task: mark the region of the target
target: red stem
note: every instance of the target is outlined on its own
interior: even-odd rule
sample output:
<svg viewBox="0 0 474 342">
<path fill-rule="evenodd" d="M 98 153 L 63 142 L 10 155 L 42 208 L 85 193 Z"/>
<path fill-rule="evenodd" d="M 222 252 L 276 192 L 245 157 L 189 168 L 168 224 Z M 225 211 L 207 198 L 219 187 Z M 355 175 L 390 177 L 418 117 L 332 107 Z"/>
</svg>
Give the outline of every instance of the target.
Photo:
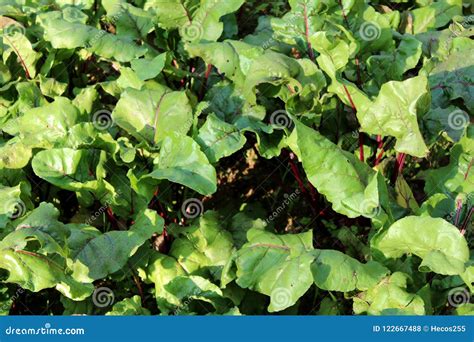
<svg viewBox="0 0 474 342">
<path fill-rule="evenodd" d="M 381 135 L 377 135 L 377 138 L 376 138 L 378 145 L 378 149 L 382 149 L 383 147 L 383 142 L 382 137 Z"/>
<path fill-rule="evenodd" d="M 399 175 L 401 175 L 403 170 L 405 161 L 406 155 L 405 153 L 401 153 L 397 154 L 396 166 L 396 170 L 394 176 L 394 180 L 396 180 L 397 179 Z"/>
<path fill-rule="evenodd" d="M 376 137 L 378 145 L 377 144 L 377 149 L 376 153 L 379 151 L 380 150 L 379 154 L 378 155 L 376 154 L 376 156 L 375 162 L 374 165 L 376 166 L 379 164 L 384 152 L 382 136 L 381 135 L 377 135 L 377 137 Z"/>
<path fill-rule="evenodd" d="M 305 29 L 305 33 L 308 51 L 309 56 L 312 61 L 315 62 L 315 58 L 310 41 L 309 40 L 309 25 L 308 21 L 307 8 L 306 4 L 304 4 L 304 17 Z"/>
<path fill-rule="evenodd" d="M 307 191 L 302 180 L 297 166 L 293 160 L 294 159 L 294 155 L 291 151 L 290 156 L 289 162 L 291 170 L 295 178 L 302 193 L 307 193 Z"/>
<path fill-rule="evenodd" d="M 357 110 L 354 102 L 353 101 L 353 100 L 345 84 L 343 84 L 343 87 L 346 94 L 350 103 L 352 110 L 353 108 L 354 114 L 356 114 Z"/>
<path fill-rule="evenodd" d="M 5 35 L 4 36 L 7 41 L 8 41 L 18 57 L 28 79 L 31 79 L 30 73 L 29 72 L 24 61 L 19 52 L 9 38 Z"/>
<path fill-rule="evenodd" d="M 107 207 L 106 212 L 107 217 L 109 222 L 113 225 L 114 229 L 118 227 L 119 225 L 117 219 L 116 219 L 112 210 L 111 207 Z"/>
<path fill-rule="evenodd" d="M 363 135 L 360 131 L 359 133 L 359 150 L 360 160 L 363 161 L 364 161 L 364 149 L 363 151 L 364 137 Z"/>
<path fill-rule="evenodd" d="M 167 220 L 167 216 L 166 211 L 163 207 L 161 203 L 158 198 L 159 191 L 159 187 L 158 186 L 154 193 L 153 198 L 153 199 L 150 204 L 150 206 L 153 206 L 154 203 L 156 203 L 158 207 L 159 211 L 159 215 L 164 219 Z M 153 209 L 155 209 L 154 207 Z"/>
<path fill-rule="evenodd" d="M 464 223 L 463 223 L 461 231 L 460 231 L 462 235 L 465 235 L 466 230 L 469 223 L 471 219 L 474 212 L 474 208 L 471 208 L 471 209 Z"/>
<path fill-rule="evenodd" d="M 474 160 L 474 158 L 471 158 L 471 160 L 467 170 L 464 176 L 464 180 L 466 180 L 468 176 Z"/>
<path fill-rule="evenodd" d="M 210 74 L 212 70 L 212 64 L 208 64 L 204 79 L 202 83 L 199 98 L 202 100 L 204 96 L 204 94 L 207 84 L 208 79 Z"/>
<path fill-rule="evenodd" d="M 289 152 L 289 162 L 291 170 L 298 184 L 300 191 L 308 196 L 312 211 L 316 216 L 317 210 L 316 211 L 317 205 L 317 199 L 318 197 L 315 188 L 311 185 L 313 184 L 309 183 L 309 194 L 303 182 L 297 166 L 294 160 L 296 159 L 296 158 L 293 152 Z"/>
<path fill-rule="evenodd" d="M 384 152 L 383 146 L 381 150 L 380 150 L 379 154 L 376 158 L 375 162 L 375 166 L 377 166 L 380 162 L 383 156 Z"/>
<path fill-rule="evenodd" d="M 363 145 L 364 141 L 363 135 L 359 130 L 359 156 L 361 161 L 364 161 L 365 158 L 364 157 Z M 343 87 L 346 94 L 350 103 L 352 109 L 354 113 L 355 116 L 357 112 L 357 110 L 355 104 L 353 101 L 352 97 L 349 92 L 345 84 L 343 84 Z"/>
<path fill-rule="evenodd" d="M 462 203 L 462 199 L 458 199 L 456 203 L 456 209 L 455 226 L 457 227 L 459 223 L 460 213 L 461 215 Z"/>
</svg>

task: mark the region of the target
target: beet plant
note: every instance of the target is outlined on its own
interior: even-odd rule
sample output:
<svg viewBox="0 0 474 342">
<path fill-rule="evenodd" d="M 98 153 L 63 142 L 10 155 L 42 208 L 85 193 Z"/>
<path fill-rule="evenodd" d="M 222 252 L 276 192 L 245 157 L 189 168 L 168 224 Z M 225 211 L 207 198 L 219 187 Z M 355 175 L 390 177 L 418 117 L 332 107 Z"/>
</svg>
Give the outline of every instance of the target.
<svg viewBox="0 0 474 342">
<path fill-rule="evenodd" d="M 0 1 L 1 56 L 0 75 L 0 314 L 95 315 L 250 315 L 273 314 L 302 315 L 385 315 L 474 314 L 471 296 L 474 290 L 473 228 L 474 186 L 474 126 L 473 5 L 466 1 L 302 0 L 274 1 L 214 0 L 76 0 Z"/>
</svg>

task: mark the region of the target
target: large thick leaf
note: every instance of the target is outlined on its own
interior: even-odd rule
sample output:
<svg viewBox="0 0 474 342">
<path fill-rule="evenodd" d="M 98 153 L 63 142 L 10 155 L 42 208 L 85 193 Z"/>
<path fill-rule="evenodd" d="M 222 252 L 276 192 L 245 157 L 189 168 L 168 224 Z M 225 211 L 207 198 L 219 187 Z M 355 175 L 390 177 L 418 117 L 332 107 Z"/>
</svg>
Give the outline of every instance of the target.
<svg viewBox="0 0 474 342">
<path fill-rule="evenodd" d="M 15 30 L 10 30 L 15 33 L 13 34 L 4 31 L 9 30 L 9 26 L 6 26 L 3 30 L 2 39 L 4 44 L 10 48 L 3 52 L 3 58 L 5 62 L 11 54 L 17 57 L 19 62 L 24 70 L 25 73 L 28 78 L 34 78 L 36 75 L 36 64 L 41 57 L 41 53 L 36 52 L 33 48 L 32 45 L 26 36 L 20 32 L 15 32 Z M 19 24 L 11 24 L 14 25 L 21 25 Z"/>
<path fill-rule="evenodd" d="M 217 212 L 208 211 L 194 224 L 179 234 L 171 247 L 169 255 L 158 254 L 153 256 L 150 260 L 146 274 L 146 280 L 155 284 L 157 304 L 163 312 L 177 309 L 186 312 L 187 308 L 178 309 L 182 303 L 182 299 L 190 298 L 208 301 L 213 300 L 222 301 L 222 293 L 217 286 L 202 277 L 209 277 L 219 279 L 223 268 L 231 257 L 233 246 L 231 234 L 221 227 L 220 218 Z M 183 278 L 177 282 L 177 278 Z"/>
<path fill-rule="evenodd" d="M 247 72 L 252 61 L 263 53 L 262 49 L 243 42 L 229 40 L 223 42 L 203 43 L 197 43 L 189 44 L 185 47 L 192 57 L 201 57 L 206 63 L 214 65 L 220 72 L 224 73 L 227 77 L 233 81 L 236 86 L 243 88 L 243 85 Z"/>
<path fill-rule="evenodd" d="M 197 41 L 201 40 L 208 41 L 216 41 L 222 34 L 224 25 L 220 20 L 222 16 L 236 11 L 244 2 L 243 0 L 229 0 L 225 1 L 213 0 L 204 0 L 200 1 L 192 0 L 173 0 L 169 1 L 151 0 L 147 0 L 144 6 L 145 10 L 154 10 L 157 17 L 156 19 L 160 26 L 168 29 L 173 28 L 179 28 L 182 38 L 187 41 Z"/>
<path fill-rule="evenodd" d="M 462 101 L 470 113 L 474 110 L 474 67 L 470 59 L 464 57 L 472 54 L 474 47 L 472 40 L 467 37 L 463 37 L 461 33 L 453 39 L 453 34 L 452 30 L 446 30 L 441 37 L 438 37 L 439 41 L 440 51 L 431 59 L 424 63 L 420 73 L 428 75 L 432 94 L 433 106 L 445 108 L 449 106 L 451 101 L 457 101 L 456 105 Z M 453 128 L 460 130 L 463 122 L 461 119 L 460 123 L 454 120 Z M 427 43 L 430 50 L 434 38 L 430 37 Z M 469 36 L 469 31 L 466 29 L 467 36 Z"/>
<path fill-rule="evenodd" d="M 427 155 L 428 151 L 418 126 L 418 117 L 426 113 L 429 108 L 430 99 L 429 95 L 427 78 L 423 76 L 419 76 L 400 82 L 392 81 L 388 82 L 383 85 L 377 98 L 365 111 L 358 111 L 357 115 L 363 131 L 372 134 L 378 134 L 386 136 L 394 136 L 397 140 L 395 147 L 396 150 L 401 153 L 406 153 L 418 157 L 423 157 Z"/>
<path fill-rule="evenodd" d="M 423 300 L 419 295 L 410 293 L 406 291 L 407 285 L 407 280 L 408 276 L 403 273 L 397 272 L 383 279 L 377 285 L 353 298 L 354 302 L 353 309 L 356 314 L 383 315 L 425 315 L 425 305 Z"/>
<path fill-rule="evenodd" d="M 107 16 L 115 23 L 117 35 L 123 37 L 129 37 L 133 39 L 145 39 L 147 35 L 153 28 L 153 16 L 151 13 L 127 3 L 125 0 L 104 0 L 101 2 L 107 12 Z"/>
<path fill-rule="evenodd" d="M 221 289 L 217 286 L 205 278 L 197 276 L 177 276 L 165 286 L 166 290 L 176 298 L 180 304 L 177 307 L 173 312 L 178 315 L 194 311 L 191 310 L 192 300 L 196 300 L 206 302 L 212 305 L 215 309 L 217 313 L 223 313 L 229 309 L 232 305 L 230 299 L 225 298 Z"/>
<path fill-rule="evenodd" d="M 454 145 L 450 152 L 450 163 L 446 166 L 436 169 L 427 171 L 426 176 L 425 191 L 430 194 L 439 192 L 444 193 L 465 193 L 467 194 L 474 193 L 474 168 L 473 164 L 474 156 L 474 129 L 471 125 L 466 136 L 462 138 L 460 142 Z"/>
<path fill-rule="evenodd" d="M 170 181 L 184 185 L 204 195 L 208 195 L 214 193 L 217 187 L 216 172 L 213 166 L 209 164 L 207 157 L 200 149 L 199 145 L 191 138 L 180 134 L 175 133 L 168 136 L 163 140 L 159 156 L 156 161 L 155 170 L 144 178 L 161 179 L 166 179 Z"/>
<path fill-rule="evenodd" d="M 77 22 L 72 22 L 65 20 L 62 16 L 61 12 L 49 12 L 38 15 L 41 26 L 45 29 L 44 39 L 50 42 L 55 49 L 62 49 L 85 48 L 89 51 L 105 58 L 114 59 L 120 62 L 128 62 L 138 57 L 142 56 L 147 52 L 147 48 L 136 44 L 132 39 L 111 34 L 93 27 Z"/>
<path fill-rule="evenodd" d="M 0 184 L 0 196 L 4 204 L 0 208 L 0 215 L 14 216 L 19 209 L 17 208 L 18 204 L 22 203 L 20 198 L 21 192 L 21 186 L 17 185 L 12 187 L 4 186 Z"/>
<path fill-rule="evenodd" d="M 169 255 L 174 257 L 185 271 L 192 274 L 200 274 L 204 271 L 208 271 L 212 274 L 214 278 L 219 279 L 221 271 L 224 266 L 231 256 L 233 248 L 233 241 L 230 233 L 221 227 L 221 219 L 218 213 L 213 211 L 208 211 L 200 218 L 199 222 L 188 229 L 179 237 L 173 242 Z"/>
<path fill-rule="evenodd" d="M 206 123 L 200 128 L 196 141 L 200 144 L 203 151 L 206 155 L 211 163 L 215 163 L 222 158 L 228 156 L 241 149 L 245 143 L 246 139 L 241 131 L 234 125 L 229 124 L 221 120 L 216 115 L 212 114 L 207 117 Z"/>
<path fill-rule="evenodd" d="M 422 53 L 422 43 L 414 37 L 410 35 L 403 36 L 399 45 L 395 50 L 379 55 L 372 56 L 367 60 L 368 68 L 371 73 L 376 80 L 378 84 L 382 84 L 389 80 L 396 80 L 400 81 L 402 79 L 402 75 L 407 71 L 416 67 Z"/>
<path fill-rule="evenodd" d="M 157 87 L 147 88 L 142 90 L 128 89 L 123 92 L 113 112 L 112 117 L 115 123 L 121 127 L 141 141 L 146 141 L 152 144 L 156 144 L 162 141 L 165 136 L 173 132 L 186 134 L 193 122 L 192 110 L 185 92 L 176 91 L 172 91 L 161 85 Z"/>
<path fill-rule="evenodd" d="M 75 191 L 79 191 L 83 189 L 95 189 L 97 186 L 97 178 L 103 177 L 103 169 L 101 172 L 101 165 L 106 152 L 97 150 L 75 150 L 67 148 L 43 150 L 36 154 L 32 161 L 32 166 L 34 171 L 37 176 L 57 186 L 67 190 Z"/>
<path fill-rule="evenodd" d="M 65 256 L 67 252 L 66 241 L 69 232 L 65 225 L 57 221 L 60 212 L 51 204 L 42 203 L 39 207 L 22 220 L 16 230 L 5 237 L 0 243 L 0 268 L 9 271 L 7 282 L 19 284 L 22 288 L 35 292 L 54 287 L 66 297 L 76 300 L 81 300 L 89 296 L 93 290 L 93 285 L 79 282 L 70 276 L 68 271 Z"/>
<path fill-rule="evenodd" d="M 61 97 L 57 97 L 53 103 L 26 111 L 24 115 L 18 118 L 15 123 L 15 130 L 17 130 L 26 145 L 33 147 L 48 148 L 53 147 L 55 142 L 64 137 L 70 128 L 79 121 L 80 117 L 79 112 L 75 106 L 67 98 Z"/>
<path fill-rule="evenodd" d="M 335 211 L 350 217 L 356 217 L 362 215 L 372 215 L 379 204 L 378 193 L 374 187 L 368 187 L 369 182 L 376 184 L 376 178 L 373 171 L 350 154 L 345 152 L 319 133 L 294 119 L 295 128 L 288 140 L 288 144 L 301 161 L 309 180 L 332 204 Z"/>
<path fill-rule="evenodd" d="M 246 40 L 255 44 L 267 48 L 279 46 L 279 42 L 296 46 L 307 57 L 311 56 L 307 39 L 312 37 L 323 28 L 326 23 L 324 18 L 320 13 L 323 8 L 328 12 L 332 12 L 339 7 L 337 3 L 326 2 L 322 7 L 318 2 L 310 0 L 290 0 L 289 3 L 291 10 L 283 15 L 281 18 L 268 16 L 260 18 L 259 23 L 254 36 L 247 36 Z M 345 2 L 344 6 L 348 11 L 353 4 Z M 337 18 L 336 21 L 342 21 Z"/>
<path fill-rule="evenodd" d="M 68 244 L 70 249 L 70 258 L 74 261 L 70 266 L 73 271 L 73 277 L 78 280 L 84 282 L 90 282 L 104 277 L 119 270 L 126 265 L 128 260 L 144 242 L 148 239 L 155 233 L 161 233 L 163 229 L 164 221 L 156 212 L 149 210 L 145 210 L 137 219 L 133 226 L 127 231 L 113 231 L 102 234 L 97 230 L 91 229 L 91 227 L 77 227 L 73 226 L 70 228 L 71 234 L 68 240 Z"/>
<path fill-rule="evenodd" d="M 132 68 L 135 72 L 140 80 L 145 80 L 155 78 L 162 70 L 165 64 L 167 56 L 167 53 L 163 53 L 150 60 L 139 58 L 141 59 L 136 59 L 131 61 Z"/>
<path fill-rule="evenodd" d="M 457 228 L 443 219 L 426 216 L 409 216 L 399 220 L 387 229 L 376 235 L 372 240 L 371 244 L 373 248 L 383 253 L 386 258 L 398 258 L 406 254 L 415 254 L 423 260 L 420 266 L 420 271 L 432 271 L 441 274 L 450 275 L 454 275 L 463 273 L 465 269 L 465 264 L 469 259 L 469 250 L 466 241 Z"/>
<path fill-rule="evenodd" d="M 375 285 L 385 276 L 389 273 L 389 270 L 378 263 L 370 260 L 367 264 L 363 264 L 356 260 L 341 252 L 333 250 L 315 250 L 315 260 L 311 267 L 315 283 L 319 288 L 330 291 L 336 291 L 347 292 L 355 290 L 367 290 Z"/>
<path fill-rule="evenodd" d="M 171 293 L 166 290 L 165 286 L 177 277 L 186 275 L 186 272 L 174 258 L 160 253 L 155 253 L 151 258 L 146 269 L 142 274 L 142 278 L 149 283 L 154 283 L 155 287 L 155 295 L 158 306 L 163 313 L 166 313 L 172 310 L 176 307 L 180 305 L 179 299 Z"/>
<path fill-rule="evenodd" d="M 312 232 L 297 234 L 276 235 L 259 229 L 250 229 L 247 234 L 248 241 L 237 253 L 235 261 L 237 268 L 237 284 L 244 288 L 248 288 L 269 296 L 271 300 L 268 310 L 272 312 L 283 310 L 295 304 L 298 300 L 310 287 L 313 281 L 310 266 L 314 258 L 312 242 Z"/>
<path fill-rule="evenodd" d="M 245 78 L 244 89 L 244 96 L 252 103 L 256 103 L 256 97 L 254 93 L 254 88 L 261 83 L 269 83 L 277 85 L 282 84 L 296 77 L 300 71 L 300 66 L 294 59 L 290 58 L 283 54 L 272 52 L 266 52 L 266 53 L 254 59 L 250 66 Z"/>
<path fill-rule="evenodd" d="M 145 316 L 151 314 L 148 309 L 142 307 L 141 298 L 136 295 L 130 298 L 127 298 L 117 303 L 115 303 L 111 311 L 107 312 L 106 315 L 113 316 Z"/>
<path fill-rule="evenodd" d="M 462 1 L 458 0 L 447 0 L 443 1 L 432 2 L 430 5 L 415 9 L 411 13 L 413 17 L 413 33 L 418 33 L 443 26 L 449 22 L 451 18 L 457 15 L 462 15 Z"/>
<path fill-rule="evenodd" d="M 27 165 L 32 155 L 32 149 L 24 143 L 19 137 L 15 137 L 5 142 L 0 140 L 0 167 L 4 168 L 13 169 L 21 169 Z"/>
</svg>

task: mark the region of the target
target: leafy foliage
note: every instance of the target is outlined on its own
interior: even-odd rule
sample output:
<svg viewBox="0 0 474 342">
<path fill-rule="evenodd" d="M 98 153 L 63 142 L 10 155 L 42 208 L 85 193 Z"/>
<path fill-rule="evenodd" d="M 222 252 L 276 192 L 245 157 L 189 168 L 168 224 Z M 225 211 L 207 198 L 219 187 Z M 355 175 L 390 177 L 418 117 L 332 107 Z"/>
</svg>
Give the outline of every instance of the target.
<svg viewBox="0 0 474 342">
<path fill-rule="evenodd" d="M 461 1 L 246 1 L 240 0 L 34 1 L 9 1 L 0 3 L 0 199 L 0 313 L 138 315 L 383 314 L 473 314 L 474 268 L 473 246 L 474 188 L 474 130 L 473 126 L 474 84 L 472 9 Z"/>
</svg>

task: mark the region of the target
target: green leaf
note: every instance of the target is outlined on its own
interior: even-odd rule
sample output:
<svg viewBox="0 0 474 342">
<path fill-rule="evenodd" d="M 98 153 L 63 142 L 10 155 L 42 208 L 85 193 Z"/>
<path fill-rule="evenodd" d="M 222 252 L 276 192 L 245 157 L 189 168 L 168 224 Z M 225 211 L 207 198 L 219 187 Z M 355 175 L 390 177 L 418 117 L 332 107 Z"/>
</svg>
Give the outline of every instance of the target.
<svg viewBox="0 0 474 342">
<path fill-rule="evenodd" d="M 165 65 L 166 60 L 167 56 L 167 52 L 161 54 L 150 60 L 144 59 L 136 59 L 131 61 L 131 67 L 136 73 L 139 79 L 142 80 L 153 79 L 159 74 L 160 74 Z"/>
<path fill-rule="evenodd" d="M 84 282 L 91 282 L 97 279 L 103 278 L 119 270 L 125 266 L 129 258 L 136 252 L 139 247 L 155 233 L 161 233 L 163 229 L 164 221 L 156 212 L 149 210 L 145 210 L 137 219 L 133 226 L 127 231 L 112 231 L 101 235 L 100 232 L 89 227 L 70 227 L 71 235 L 68 241 L 71 251 L 70 256 L 74 262 L 69 266 L 73 271 L 73 277 L 78 280 Z"/>
<path fill-rule="evenodd" d="M 22 140 L 17 137 L 13 138 L 6 142 L 0 141 L 0 167 L 4 168 L 13 169 L 21 169 L 25 167 L 28 163 L 31 158 L 32 154 L 32 149 L 28 146 L 24 144 Z"/>
<path fill-rule="evenodd" d="M 358 160 L 352 155 L 344 151 L 316 131 L 295 120 L 295 128 L 288 140 L 288 144 L 301 161 L 310 182 L 315 186 L 319 193 L 323 194 L 332 204 L 335 211 L 350 217 L 356 217 L 362 215 L 372 216 L 375 209 L 379 206 L 378 193 L 368 186 L 370 176 L 374 180 L 373 184 L 376 185 L 376 178 L 372 170 Z"/>
<path fill-rule="evenodd" d="M 180 276 L 187 275 L 175 258 L 160 253 L 156 253 L 151 258 L 148 264 L 148 266 L 144 274 L 145 281 L 150 282 L 155 284 L 155 296 L 159 309 L 164 313 L 168 313 L 176 307 L 180 305 L 179 299 L 165 288 L 165 286 L 173 280 Z"/>
<path fill-rule="evenodd" d="M 137 295 L 130 298 L 127 298 L 121 301 L 114 304 L 111 311 L 107 312 L 106 315 L 111 316 L 143 316 L 152 315 L 148 309 L 142 307 L 141 298 Z"/>
<path fill-rule="evenodd" d="M 174 296 L 180 303 L 174 311 L 174 315 L 179 315 L 190 311 L 191 300 L 197 300 L 209 303 L 214 307 L 217 313 L 225 313 L 232 305 L 230 300 L 224 297 L 222 290 L 217 286 L 206 279 L 198 276 L 178 276 L 169 282 L 165 287 L 168 292 Z"/>
<path fill-rule="evenodd" d="M 269 83 L 279 85 L 297 76 L 300 72 L 300 65 L 294 60 L 282 54 L 269 51 L 263 55 L 258 57 L 252 62 L 246 75 L 244 86 L 244 95 L 250 103 L 256 103 L 256 97 L 254 93 L 254 88 L 261 83 Z"/>
<path fill-rule="evenodd" d="M 201 40 L 208 41 L 216 41 L 221 35 L 223 31 L 223 23 L 219 21 L 224 15 L 235 12 L 245 2 L 242 0 L 230 0 L 226 1 L 212 0 L 203 0 L 199 2 L 195 0 L 173 0 L 164 2 L 157 0 L 148 0 L 144 6 L 145 10 L 153 9 L 156 14 L 156 19 L 159 24 L 166 29 L 179 28 L 181 36 L 185 41 L 197 41 Z"/>
<path fill-rule="evenodd" d="M 443 108 L 448 107 L 449 101 L 453 101 L 457 100 L 462 101 L 471 114 L 474 109 L 474 66 L 469 58 L 464 57 L 473 53 L 474 47 L 473 41 L 468 39 L 465 44 L 461 44 L 461 40 L 458 45 L 454 45 L 457 41 L 453 39 L 453 46 L 447 55 L 440 59 L 436 58 L 432 59 L 424 65 L 420 73 L 428 74 L 430 87 L 432 92 L 433 104 Z M 461 129 L 461 125 L 465 120 L 455 121 L 453 125 L 455 129 Z"/>
<path fill-rule="evenodd" d="M 152 14 L 142 9 L 131 5 L 122 0 L 102 0 L 102 6 L 107 10 L 107 15 L 116 27 L 116 32 L 118 36 L 134 39 L 145 39 L 147 35 L 154 27 Z"/>
<path fill-rule="evenodd" d="M 378 263 L 370 260 L 367 264 L 363 264 L 356 260 L 341 252 L 333 250 L 316 250 L 314 263 L 311 266 L 311 268 L 316 286 L 324 290 L 333 291 L 347 292 L 355 290 L 367 290 L 375 285 L 385 276 L 389 273 L 389 270 Z"/>
<path fill-rule="evenodd" d="M 37 176 L 61 188 L 72 191 L 89 190 L 93 190 L 97 188 L 97 178 L 101 178 L 103 172 L 101 166 L 106 152 L 92 149 L 88 150 L 75 150 L 68 148 L 61 148 L 42 151 L 36 154 L 32 161 L 32 166 L 34 171 Z"/>
<path fill-rule="evenodd" d="M 192 110 L 185 92 L 177 91 L 172 91 L 161 85 L 158 87 L 140 90 L 128 89 L 123 92 L 112 114 L 112 118 L 116 124 L 124 129 L 135 137 L 140 141 L 146 141 L 152 144 L 157 144 L 163 140 L 165 136 L 173 132 L 186 134 L 193 122 Z"/>
<path fill-rule="evenodd" d="M 428 6 L 421 7 L 411 11 L 413 18 L 413 32 L 414 34 L 427 31 L 428 30 L 444 26 L 456 15 L 462 15 L 462 1 L 458 0 L 447 0 L 443 1 L 433 2 Z"/>
<path fill-rule="evenodd" d="M 395 186 L 396 198 L 398 204 L 402 207 L 410 210 L 415 213 L 420 209 L 417 202 L 410 187 L 406 181 L 403 176 L 399 175 L 396 180 Z"/>
<path fill-rule="evenodd" d="M 474 172 L 473 168 L 474 152 L 474 129 L 470 128 L 467 136 L 463 137 L 460 142 L 454 145 L 450 152 L 450 163 L 446 166 L 436 169 L 426 171 L 426 176 L 425 191 L 430 194 L 439 192 L 444 193 L 474 193 Z"/>
<path fill-rule="evenodd" d="M 371 246 L 382 253 L 386 258 L 398 258 L 406 254 L 413 254 L 423 259 L 419 269 L 422 272 L 432 271 L 436 273 L 447 275 L 454 275 L 463 273 L 465 269 L 465 264 L 469 259 L 469 250 L 466 241 L 457 228 L 446 221 L 442 219 L 425 216 L 408 216 L 397 221 L 386 230 L 378 234 L 372 239 Z"/>
<path fill-rule="evenodd" d="M 423 118 L 423 123 L 425 127 L 424 134 L 430 138 L 428 142 L 435 142 L 441 133 L 453 141 L 458 143 L 462 136 L 464 135 L 469 124 L 469 115 L 459 108 L 454 106 L 450 106 L 446 108 L 432 108 Z"/>
<path fill-rule="evenodd" d="M 120 62 L 127 62 L 144 55 L 147 51 L 147 47 L 137 45 L 131 38 L 114 35 L 90 26 L 75 22 L 69 22 L 63 18 L 61 12 L 49 12 L 47 13 L 41 13 L 38 17 L 40 24 L 45 29 L 44 39 L 50 42 L 55 49 L 64 49 L 85 48 L 89 51 L 102 57 L 110 59 L 114 59 Z"/>
<path fill-rule="evenodd" d="M 0 184 L 0 198 L 2 198 L 3 203 L 0 207 L 0 215 L 6 215 L 10 217 L 16 217 L 18 210 L 24 211 L 27 208 L 21 208 L 18 206 L 24 203 L 20 200 L 21 190 L 21 186 L 19 185 L 11 187 L 4 186 Z"/>
<path fill-rule="evenodd" d="M 5 62 L 12 53 L 17 57 L 19 62 L 23 68 L 27 78 L 34 78 L 36 75 L 36 64 L 41 57 L 41 53 L 35 51 L 32 45 L 26 36 L 20 32 L 13 30 L 9 29 L 11 25 L 4 27 L 2 37 L 3 43 L 7 45 L 10 49 L 3 52 L 3 58 Z M 11 30 L 13 33 L 10 33 Z"/>
<path fill-rule="evenodd" d="M 298 300 L 310 287 L 313 281 L 310 266 L 314 258 L 312 243 L 312 232 L 297 234 L 276 235 L 259 229 L 250 229 L 247 234 L 248 240 L 237 253 L 235 261 L 237 268 L 237 285 L 256 291 L 271 297 L 271 301 L 268 308 L 269 312 L 281 311 L 295 304 Z"/>
<path fill-rule="evenodd" d="M 174 257 L 186 272 L 192 274 L 198 274 L 206 269 L 217 279 L 219 279 L 221 271 L 224 266 L 231 256 L 233 248 L 233 241 L 230 233 L 221 228 L 221 219 L 218 213 L 213 211 L 207 211 L 199 220 L 198 224 L 192 226 L 180 235 L 173 243 L 169 255 Z"/>
<path fill-rule="evenodd" d="M 26 111 L 24 115 L 17 119 L 15 124 L 20 135 L 25 144 L 32 147 L 49 148 L 53 147 L 56 142 L 65 136 L 70 128 L 79 121 L 80 117 L 79 112 L 69 99 L 62 97 L 57 97 L 53 103 Z"/>
<path fill-rule="evenodd" d="M 205 124 L 200 129 L 196 140 L 199 144 L 211 163 L 215 163 L 221 158 L 229 156 L 239 150 L 244 146 L 246 139 L 242 132 L 233 125 L 227 123 L 221 120 L 215 114 L 210 114 L 207 118 Z"/>
<path fill-rule="evenodd" d="M 159 156 L 155 162 L 156 164 L 154 171 L 141 179 L 151 178 L 159 180 L 164 179 L 187 186 L 203 195 L 208 195 L 214 193 L 217 187 L 216 172 L 213 166 L 209 164 L 207 157 L 200 149 L 198 144 L 192 138 L 175 133 L 168 136 L 163 140 Z"/>
<path fill-rule="evenodd" d="M 418 76 L 401 82 L 392 81 L 385 83 L 382 87 L 379 94 L 374 102 L 365 111 L 358 111 L 357 116 L 361 125 L 361 130 L 370 134 L 380 134 L 386 136 L 394 136 L 397 140 L 395 147 L 396 150 L 401 153 L 406 153 L 418 157 L 425 157 L 428 151 L 418 126 L 418 117 L 426 113 L 429 107 L 429 95 L 427 78 L 422 76 Z"/>
<path fill-rule="evenodd" d="M 57 221 L 59 213 L 52 204 L 43 203 L 24 219 L 23 219 L 15 231 L 6 236 L 0 243 L 0 268 L 5 269 L 9 272 L 6 282 L 15 283 L 28 290 L 35 292 L 54 287 L 65 296 L 74 300 L 81 300 L 87 298 L 93 291 L 93 285 L 79 282 L 72 278 L 67 269 L 65 256 L 67 252 L 65 248 L 68 231 L 64 225 Z"/>
<path fill-rule="evenodd" d="M 419 295 L 406 292 L 407 284 L 407 280 L 408 276 L 404 273 L 396 272 L 390 276 L 381 280 L 379 284 L 353 298 L 354 302 L 353 309 L 356 314 L 381 315 L 425 315 L 424 301 Z"/>
<path fill-rule="evenodd" d="M 229 302 L 222 299 L 222 293 L 218 287 L 203 277 L 211 277 L 215 279 L 219 279 L 225 264 L 231 257 L 233 247 L 231 234 L 220 227 L 220 216 L 215 212 L 206 212 L 197 223 L 188 228 L 177 236 L 172 245 L 168 256 L 162 254 L 154 255 L 150 261 L 146 273 L 146 280 L 155 284 L 157 302 L 160 309 L 165 312 L 172 310 L 187 311 L 187 308 L 182 308 L 182 300 L 188 297 L 206 301 L 211 301 L 217 305 L 216 309 L 222 306 L 219 302 Z"/>
<path fill-rule="evenodd" d="M 403 35 L 400 43 L 396 50 L 372 56 L 367 60 L 368 70 L 370 72 L 380 85 L 384 83 L 388 80 L 395 80 L 399 81 L 402 80 L 402 75 L 407 71 L 416 67 L 421 56 L 422 52 L 422 43 L 414 37 L 410 35 Z"/>
</svg>

